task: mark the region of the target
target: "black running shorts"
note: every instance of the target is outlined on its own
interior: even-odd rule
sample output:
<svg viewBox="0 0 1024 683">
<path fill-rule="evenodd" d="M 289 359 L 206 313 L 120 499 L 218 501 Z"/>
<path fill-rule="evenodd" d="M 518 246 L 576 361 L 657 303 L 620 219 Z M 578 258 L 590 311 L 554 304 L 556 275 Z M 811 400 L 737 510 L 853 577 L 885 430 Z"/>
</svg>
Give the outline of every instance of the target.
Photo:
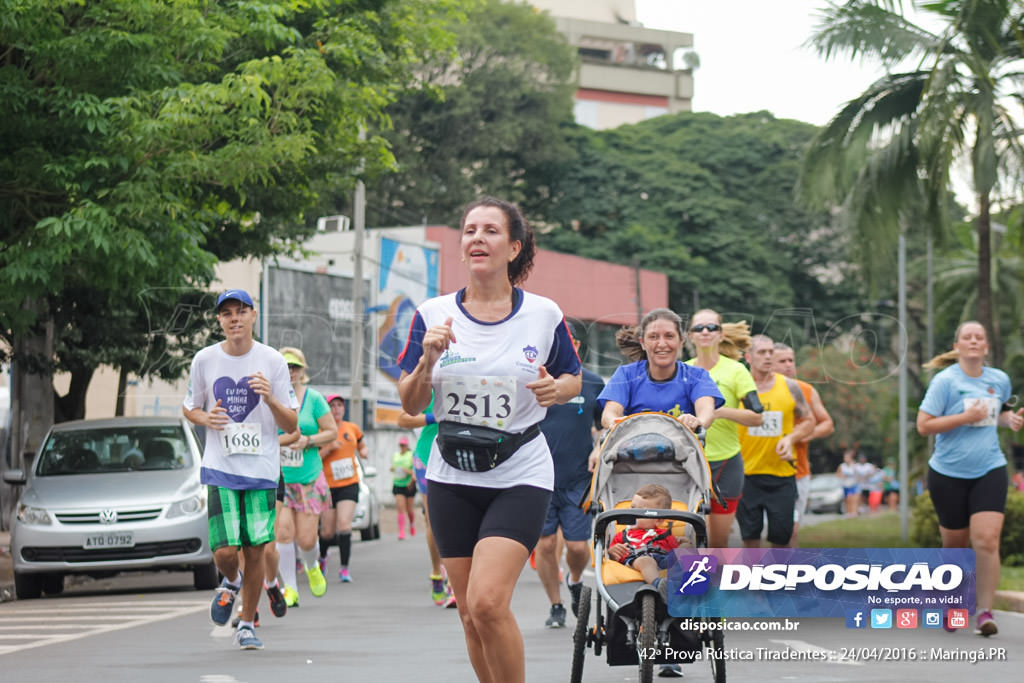
<svg viewBox="0 0 1024 683">
<path fill-rule="evenodd" d="M 767 541 L 773 545 L 784 546 L 788 544 L 792 535 L 794 510 L 797 497 L 795 477 L 780 477 L 772 475 L 757 474 L 745 476 L 743 493 L 738 505 L 736 515 L 743 540 L 760 539 L 763 528 L 765 515 L 767 516 L 768 526 Z"/>
<path fill-rule="evenodd" d="M 539 488 L 525 485 L 508 488 L 489 488 L 443 483 L 428 479 L 430 491 L 429 517 L 431 526 L 441 558 L 471 557 L 477 542 L 483 538 L 495 536 L 516 540 L 531 552 L 539 538 L 552 492 Z"/>
<path fill-rule="evenodd" d="M 928 489 L 937 514 L 940 526 L 953 531 L 969 527 L 970 516 L 978 512 L 995 512 L 1004 513 L 1008 489 L 1008 478 L 1006 465 L 1001 465 L 978 478 L 966 479 L 951 477 L 941 474 L 929 467 L 927 475 Z"/>
</svg>

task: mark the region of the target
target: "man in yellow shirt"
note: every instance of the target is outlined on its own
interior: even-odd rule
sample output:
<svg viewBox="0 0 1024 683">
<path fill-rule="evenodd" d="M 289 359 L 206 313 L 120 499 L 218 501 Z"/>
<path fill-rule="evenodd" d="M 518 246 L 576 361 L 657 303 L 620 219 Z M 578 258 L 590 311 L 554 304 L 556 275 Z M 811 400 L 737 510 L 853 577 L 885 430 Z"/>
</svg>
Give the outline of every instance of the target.
<svg viewBox="0 0 1024 683">
<path fill-rule="evenodd" d="M 739 426 L 745 477 L 743 492 L 736 514 L 744 547 L 755 548 L 760 547 L 765 515 L 768 521 L 767 540 L 775 547 L 787 547 L 793 530 L 793 517 L 797 497 L 795 444 L 805 440 L 813 433 L 815 422 L 811 410 L 795 380 L 773 371 L 774 342 L 766 335 L 755 335 L 745 356 L 758 390 L 758 397 L 764 409 L 762 425 L 758 427 Z"/>
</svg>

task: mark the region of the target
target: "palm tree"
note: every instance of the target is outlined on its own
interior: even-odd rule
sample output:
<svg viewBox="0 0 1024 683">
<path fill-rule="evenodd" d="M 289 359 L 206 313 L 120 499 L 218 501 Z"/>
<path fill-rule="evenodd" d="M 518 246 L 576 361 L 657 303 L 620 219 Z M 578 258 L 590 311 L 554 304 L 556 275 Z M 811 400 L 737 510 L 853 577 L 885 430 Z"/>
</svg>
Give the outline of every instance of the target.
<svg viewBox="0 0 1024 683">
<path fill-rule="evenodd" d="M 1009 106 L 1024 101 L 1021 83 L 1024 49 L 1024 4 L 1018 0 L 919 0 L 917 8 L 943 26 L 939 32 L 929 31 L 905 18 L 900 0 L 850 0 L 842 4 L 830 2 L 809 42 L 826 60 L 838 55 L 879 60 L 888 72 L 856 98 L 847 103 L 814 139 L 805 158 L 797 195 L 808 204 L 843 204 L 841 219 L 848 225 L 869 276 L 878 276 L 879 254 L 888 253 L 899 232 L 922 224 L 937 232 L 946 223 L 951 167 L 965 158 L 969 160 L 976 212 L 977 248 L 977 319 L 993 331 L 990 208 L 1003 179 L 1015 176 L 1024 165 L 1024 151 Z M 994 334 L 993 351 L 997 361 L 1001 355 L 1001 340 Z M 892 71 L 906 64 L 916 65 L 907 71 Z"/>
</svg>

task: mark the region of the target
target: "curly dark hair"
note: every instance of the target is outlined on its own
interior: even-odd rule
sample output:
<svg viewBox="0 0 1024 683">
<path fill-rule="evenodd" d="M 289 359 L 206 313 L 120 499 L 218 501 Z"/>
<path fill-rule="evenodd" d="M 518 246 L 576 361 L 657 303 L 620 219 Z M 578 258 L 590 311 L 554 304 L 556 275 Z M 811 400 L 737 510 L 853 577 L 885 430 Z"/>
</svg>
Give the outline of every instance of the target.
<svg viewBox="0 0 1024 683">
<path fill-rule="evenodd" d="M 536 248 L 534 232 L 520 210 L 515 204 L 490 196 L 483 196 L 465 206 L 460 221 L 460 230 L 464 228 L 468 213 L 477 207 L 488 206 L 497 208 L 505 214 L 509 230 L 510 241 L 519 241 L 521 245 L 518 255 L 508 266 L 508 275 L 510 283 L 515 286 L 524 281 L 533 267 Z"/>
</svg>

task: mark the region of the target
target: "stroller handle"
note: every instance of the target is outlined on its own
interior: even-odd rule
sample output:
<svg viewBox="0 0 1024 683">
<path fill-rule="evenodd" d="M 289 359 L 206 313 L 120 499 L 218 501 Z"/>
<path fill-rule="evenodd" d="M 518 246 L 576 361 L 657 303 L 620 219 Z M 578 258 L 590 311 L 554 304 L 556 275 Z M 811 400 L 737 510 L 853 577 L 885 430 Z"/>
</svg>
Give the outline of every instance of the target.
<svg viewBox="0 0 1024 683">
<path fill-rule="evenodd" d="M 689 511 L 665 509 L 620 509 L 611 510 L 598 514 L 595 520 L 594 537 L 595 545 L 599 539 L 603 539 L 608 525 L 614 523 L 635 524 L 638 518 L 653 518 L 686 522 L 694 525 L 697 538 L 706 537 L 706 523 L 704 517 Z"/>
</svg>

